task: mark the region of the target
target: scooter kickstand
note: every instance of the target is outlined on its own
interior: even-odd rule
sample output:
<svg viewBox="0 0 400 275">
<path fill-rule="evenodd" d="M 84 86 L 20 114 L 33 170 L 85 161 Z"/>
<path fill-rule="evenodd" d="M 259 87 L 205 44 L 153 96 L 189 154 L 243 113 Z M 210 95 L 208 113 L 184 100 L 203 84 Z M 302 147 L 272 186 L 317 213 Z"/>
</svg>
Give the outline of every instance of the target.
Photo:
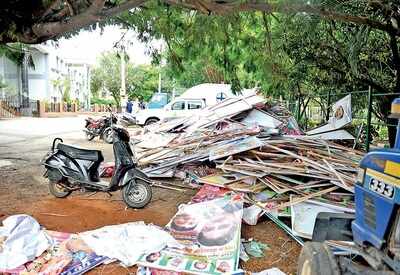
<svg viewBox="0 0 400 275">
<path fill-rule="evenodd" d="M 109 192 L 105 192 L 110 196 L 108 197 L 112 197 L 112 194 Z"/>
</svg>

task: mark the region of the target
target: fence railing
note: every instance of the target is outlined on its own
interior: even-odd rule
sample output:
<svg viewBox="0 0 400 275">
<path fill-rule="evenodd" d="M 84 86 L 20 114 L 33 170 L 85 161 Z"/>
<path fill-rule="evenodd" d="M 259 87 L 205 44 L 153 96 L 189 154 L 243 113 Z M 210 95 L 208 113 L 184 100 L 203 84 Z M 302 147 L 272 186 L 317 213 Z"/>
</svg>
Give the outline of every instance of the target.
<svg viewBox="0 0 400 275">
<path fill-rule="evenodd" d="M 317 124 L 321 124 L 328 121 L 332 104 L 346 95 L 350 94 L 352 97 L 353 135 L 362 142 L 366 151 L 368 151 L 372 142 L 379 140 L 388 143 L 388 140 L 382 140 L 387 138 L 388 134 L 385 129 L 393 128 L 395 131 L 396 123 L 388 123 L 384 118 L 377 116 L 377 112 L 374 111 L 374 107 L 377 107 L 379 101 L 384 96 L 389 103 L 396 97 L 400 97 L 400 93 L 378 93 L 371 88 L 368 90 L 356 91 L 345 93 L 336 93 L 329 91 L 325 94 L 314 96 L 316 97 L 299 98 L 295 101 L 288 102 L 288 107 L 295 116 L 301 126 L 307 130 L 311 128 Z M 386 135 L 379 135 L 379 132 L 384 132 Z"/>
<path fill-rule="evenodd" d="M 4 117 L 9 118 L 19 116 L 36 116 L 38 111 L 37 101 L 26 98 L 22 98 L 22 99 L 17 96 L 4 96 L 0 98 L 0 117 Z"/>
<path fill-rule="evenodd" d="M 61 115 L 61 113 L 75 113 L 87 111 L 84 107 L 74 103 L 50 103 L 46 101 L 27 99 L 26 98 L 22 100 L 18 97 L 11 96 L 5 97 L 4 96 L 0 98 L 0 118 L 10 118 L 24 116 L 43 117 L 50 116 L 54 116 Z M 107 105 L 93 104 L 90 109 L 91 112 L 107 112 L 109 108 Z M 117 111 L 117 107 L 111 107 L 112 111 Z"/>
</svg>

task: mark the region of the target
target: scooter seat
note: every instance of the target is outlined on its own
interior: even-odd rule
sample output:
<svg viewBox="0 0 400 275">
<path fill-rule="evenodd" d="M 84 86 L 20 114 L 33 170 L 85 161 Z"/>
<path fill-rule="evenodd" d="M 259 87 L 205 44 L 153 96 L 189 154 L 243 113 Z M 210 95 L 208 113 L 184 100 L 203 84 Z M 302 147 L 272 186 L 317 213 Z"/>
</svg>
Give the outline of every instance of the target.
<svg viewBox="0 0 400 275">
<path fill-rule="evenodd" d="M 76 159 L 88 160 L 91 161 L 100 162 L 104 160 L 102 153 L 100 150 L 93 150 L 81 148 L 66 144 L 62 143 L 58 143 L 57 145 L 57 149 L 63 152 L 70 157 Z"/>
</svg>

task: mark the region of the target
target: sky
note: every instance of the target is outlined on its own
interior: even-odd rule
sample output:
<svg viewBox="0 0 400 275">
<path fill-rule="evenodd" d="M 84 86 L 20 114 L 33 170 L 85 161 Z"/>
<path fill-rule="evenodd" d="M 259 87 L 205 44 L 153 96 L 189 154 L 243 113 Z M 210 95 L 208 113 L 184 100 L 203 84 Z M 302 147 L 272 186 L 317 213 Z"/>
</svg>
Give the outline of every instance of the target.
<svg viewBox="0 0 400 275">
<path fill-rule="evenodd" d="M 114 45 L 122 36 L 127 31 L 115 26 L 105 26 L 103 33 L 99 28 L 91 32 L 83 30 L 77 35 L 69 39 L 60 39 L 58 50 L 61 56 L 67 59 L 72 59 L 78 61 L 84 61 L 94 65 L 97 58 L 104 52 L 113 50 Z M 132 44 L 129 46 L 127 51 L 131 61 L 135 64 L 150 64 L 151 60 L 150 56 L 146 54 L 146 49 L 148 49 L 145 44 L 141 42 L 136 38 L 136 34 L 132 31 L 129 31 L 124 37 L 130 40 Z M 152 44 L 157 47 L 160 42 L 156 42 Z"/>
</svg>

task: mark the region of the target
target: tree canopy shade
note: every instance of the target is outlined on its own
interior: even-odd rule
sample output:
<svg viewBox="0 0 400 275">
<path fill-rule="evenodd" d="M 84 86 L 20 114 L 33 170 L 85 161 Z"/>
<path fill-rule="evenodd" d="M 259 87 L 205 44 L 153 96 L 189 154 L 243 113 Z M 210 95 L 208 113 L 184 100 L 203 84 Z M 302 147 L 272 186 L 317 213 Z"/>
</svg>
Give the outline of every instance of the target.
<svg viewBox="0 0 400 275">
<path fill-rule="evenodd" d="M 329 90 L 332 94 L 347 93 L 353 91 L 366 90 L 370 87 L 377 93 L 391 93 L 391 95 L 381 96 L 375 100 L 373 110 L 377 117 L 383 121 L 393 124 L 387 117 L 394 94 L 400 91 L 400 61 L 398 45 L 399 36 L 396 32 L 361 24 L 351 23 L 344 20 L 323 20 L 318 16 L 302 12 L 294 14 L 272 13 L 261 11 L 247 11 L 214 16 L 153 1 L 146 3 L 146 8 L 137 9 L 117 16 L 115 23 L 121 23 L 135 30 L 143 42 L 161 38 L 166 42 L 166 48 L 162 53 L 166 66 L 166 72 L 174 79 L 179 86 L 189 87 L 202 82 L 232 83 L 234 90 L 256 86 L 267 95 L 300 102 L 303 110 L 310 102 L 314 105 L 319 104 L 324 110 L 328 103 L 327 96 Z M 393 15 L 397 14 L 398 9 L 393 4 L 385 3 L 394 11 L 387 16 L 370 1 L 356 0 L 347 1 L 329 0 L 310 0 L 311 5 L 324 5 L 326 9 L 335 10 L 335 14 L 349 14 L 393 24 Z M 353 106 L 361 112 L 365 109 L 366 97 L 353 97 Z M 153 56 L 157 59 L 158 53 L 156 49 Z M 307 2 L 293 0 L 292 3 Z M 389 131 L 395 130 L 392 126 Z"/>
<path fill-rule="evenodd" d="M 139 8 L 146 9 L 148 3 L 156 1 L 150 0 L 1 0 L 0 5 L 0 43 L 19 42 L 30 44 L 42 42 L 79 29 L 84 27 L 88 27 L 98 22 L 104 21 L 113 16 Z M 261 11 L 268 14 L 275 13 L 283 13 L 287 14 L 302 13 L 314 14 L 323 18 L 365 26 L 383 31 L 395 36 L 400 36 L 400 13 L 398 1 L 380 0 L 370 0 L 356 1 L 357 12 L 353 9 L 347 10 L 342 8 L 338 12 L 335 5 L 329 5 L 330 1 L 273 0 L 252 0 L 248 1 L 240 0 L 160 0 L 156 2 L 160 5 L 168 5 L 179 6 L 199 11 L 206 14 L 229 14 L 244 11 Z M 334 1 L 343 6 L 354 1 Z"/>
</svg>

